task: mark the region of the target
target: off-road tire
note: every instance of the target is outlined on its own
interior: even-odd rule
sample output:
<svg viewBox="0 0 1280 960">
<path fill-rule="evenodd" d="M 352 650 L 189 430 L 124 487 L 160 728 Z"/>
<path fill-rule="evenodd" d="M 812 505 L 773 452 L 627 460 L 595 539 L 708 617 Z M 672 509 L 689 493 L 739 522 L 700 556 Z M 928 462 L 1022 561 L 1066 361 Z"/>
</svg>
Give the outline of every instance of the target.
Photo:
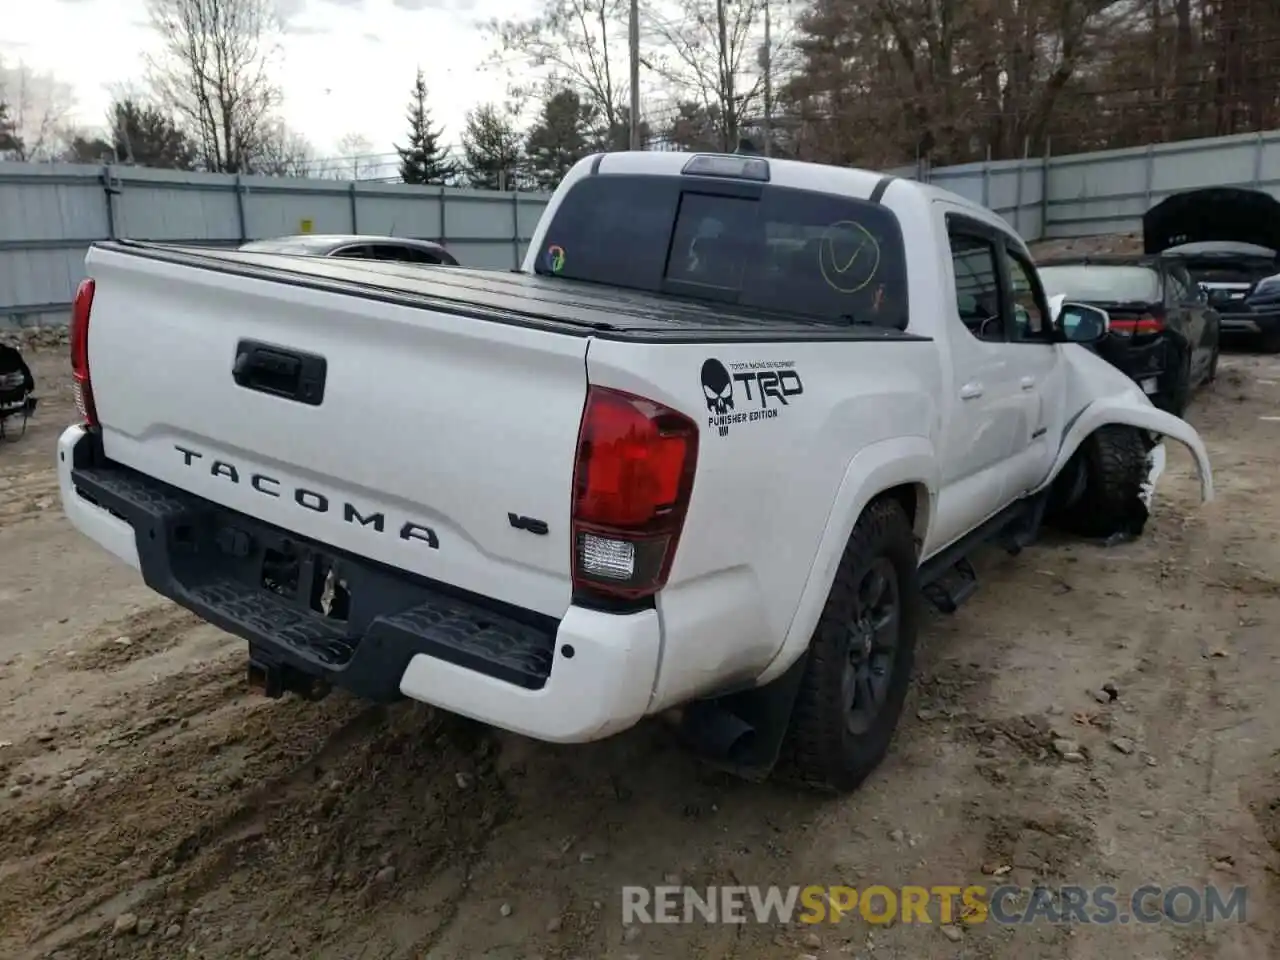
<svg viewBox="0 0 1280 960">
<path fill-rule="evenodd" d="M 1056 524 L 1076 535 L 1087 537 L 1107 537 L 1117 534 L 1137 535 L 1141 533 L 1149 512 L 1139 496 L 1149 473 L 1148 447 L 1139 429 L 1123 424 L 1110 424 L 1101 427 L 1084 440 L 1074 457 L 1082 460 L 1085 473 L 1084 491 L 1078 500 L 1067 508 Z"/>
<path fill-rule="evenodd" d="M 920 595 L 916 548 L 911 524 L 901 505 L 890 497 L 871 502 L 857 522 L 844 551 L 807 654 L 807 660 L 790 721 L 779 771 L 781 777 L 824 792 L 841 793 L 852 791 L 880 764 L 888 749 L 900 717 L 910 681 L 920 614 Z M 883 557 L 896 573 L 899 609 L 897 637 L 884 700 L 870 727 L 860 735 L 847 730 L 842 681 L 850 640 L 850 625 L 857 607 L 856 594 L 865 574 Z"/>
</svg>

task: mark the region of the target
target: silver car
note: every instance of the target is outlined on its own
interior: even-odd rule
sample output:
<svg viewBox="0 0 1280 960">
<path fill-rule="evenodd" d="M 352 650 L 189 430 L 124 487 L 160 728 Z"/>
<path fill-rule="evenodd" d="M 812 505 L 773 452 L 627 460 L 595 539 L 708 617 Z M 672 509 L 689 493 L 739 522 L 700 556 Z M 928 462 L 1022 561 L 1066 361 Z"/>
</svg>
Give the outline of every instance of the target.
<svg viewBox="0 0 1280 960">
<path fill-rule="evenodd" d="M 249 241 L 237 249 L 249 252 L 401 262 L 422 264 L 460 266 L 458 260 L 438 242 L 409 238 L 355 235 L 298 235 L 278 238 Z"/>
</svg>

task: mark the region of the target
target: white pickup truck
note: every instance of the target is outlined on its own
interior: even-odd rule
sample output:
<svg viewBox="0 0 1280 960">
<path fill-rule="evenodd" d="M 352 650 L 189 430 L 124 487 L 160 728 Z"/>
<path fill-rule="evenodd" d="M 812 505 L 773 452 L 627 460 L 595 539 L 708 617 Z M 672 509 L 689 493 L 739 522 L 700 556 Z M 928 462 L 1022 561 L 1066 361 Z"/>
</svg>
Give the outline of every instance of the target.
<svg viewBox="0 0 1280 960">
<path fill-rule="evenodd" d="M 588 157 L 571 170 L 545 209 L 521 271 L 498 272 L 113 242 L 93 246 L 71 319 L 72 362 L 84 421 L 63 433 L 57 451 L 64 508 L 76 528 L 137 569 L 153 589 L 248 642 L 250 680 L 269 694 L 319 695 L 334 685 L 379 701 L 405 696 L 548 742 L 590 742 L 677 707 L 686 739 L 707 757 L 755 778 L 774 770 L 821 789 L 852 790 L 884 756 L 907 694 L 922 597 L 952 611 L 976 584 L 966 555 L 986 541 L 1019 551 L 1045 520 L 1093 537 L 1141 531 L 1151 451 L 1167 436 L 1191 448 L 1206 500 L 1213 492 L 1206 450 L 1190 425 L 1153 407 L 1132 381 L 1080 345 L 1106 334 L 1107 315 L 1091 307 L 1047 303 L 1023 241 L 994 213 L 942 190 L 872 172 L 734 155 L 619 153 Z"/>
</svg>

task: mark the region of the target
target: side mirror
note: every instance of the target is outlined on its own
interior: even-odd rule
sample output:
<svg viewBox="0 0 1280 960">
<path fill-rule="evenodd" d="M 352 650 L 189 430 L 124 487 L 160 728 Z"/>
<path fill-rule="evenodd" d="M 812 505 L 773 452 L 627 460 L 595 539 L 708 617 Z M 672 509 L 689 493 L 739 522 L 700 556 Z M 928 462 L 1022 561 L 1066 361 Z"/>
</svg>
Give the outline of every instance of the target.
<svg viewBox="0 0 1280 960">
<path fill-rule="evenodd" d="M 1092 344 L 1101 340 L 1109 333 L 1111 321 L 1109 313 L 1104 309 L 1081 303 L 1068 302 L 1064 299 L 1057 307 L 1054 327 L 1059 341 L 1086 344 Z"/>
</svg>

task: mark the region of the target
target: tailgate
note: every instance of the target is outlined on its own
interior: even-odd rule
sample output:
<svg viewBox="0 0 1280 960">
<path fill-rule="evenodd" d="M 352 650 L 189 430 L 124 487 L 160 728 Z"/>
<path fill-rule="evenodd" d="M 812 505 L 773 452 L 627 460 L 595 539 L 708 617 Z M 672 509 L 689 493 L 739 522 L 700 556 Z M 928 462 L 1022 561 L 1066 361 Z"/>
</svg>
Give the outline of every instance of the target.
<svg viewBox="0 0 1280 960">
<path fill-rule="evenodd" d="M 376 561 L 551 616 L 563 616 L 571 598 L 569 519 L 577 435 L 586 391 L 586 338 L 366 298 L 94 248 L 86 260 L 96 284 L 89 338 L 89 364 L 108 458 L 252 517 Z"/>
</svg>

